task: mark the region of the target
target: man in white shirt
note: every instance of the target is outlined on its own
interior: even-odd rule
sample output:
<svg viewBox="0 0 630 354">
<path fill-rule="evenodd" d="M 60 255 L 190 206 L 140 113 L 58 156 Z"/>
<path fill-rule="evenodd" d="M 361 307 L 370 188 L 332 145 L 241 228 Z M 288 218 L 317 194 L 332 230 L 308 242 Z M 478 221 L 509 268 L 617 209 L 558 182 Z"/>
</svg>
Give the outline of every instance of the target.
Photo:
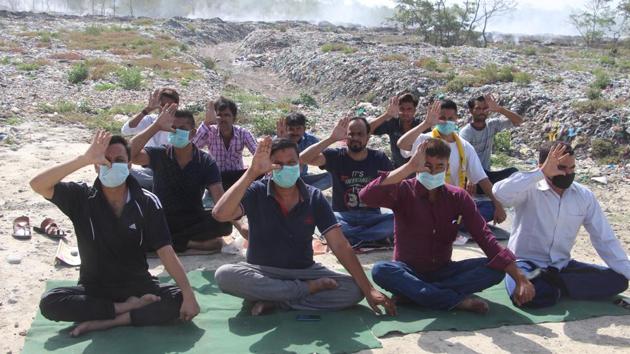
<svg viewBox="0 0 630 354">
<path fill-rule="evenodd" d="M 497 198 L 505 205 L 515 207 L 515 213 L 512 234 L 507 247 L 517 256 L 517 265 L 531 277 L 536 290 L 536 295 L 532 301 L 524 305 L 532 308 L 551 306 L 564 296 L 580 300 L 600 299 L 612 296 L 627 290 L 630 274 L 630 261 L 620 242 L 616 237 L 592 191 L 573 180 L 575 175 L 575 157 L 571 146 L 563 142 L 555 142 L 544 145 L 540 150 L 539 159 L 540 168 L 530 172 L 519 172 L 496 184 L 493 189 Z M 579 228 L 583 225 L 590 236 L 592 245 L 608 267 L 579 262 L 571 258 L 571 250 L 575 242 Z M 508 276 L 505 280 L 507 291 L 511 294 L 514 289 L 514 281 Z"/>
<path fill-rule="evenodd" d="M 176 90 L 169 88 L 157 89 L 150 95 L 148 105 L 139 113 L 133 118 L 124 123 L 121 129 L 121 133 L 126 136 L 136 135 L 140 133 L 150 126 L 156 121 L 159 113 L 165 105 L 174 103 L 179 104 L 179 95 Z M 138 181 L 142 188 L 152 191 L 153 183 L 153 175 L 152 170 L 146 167 L 135 167 L 130 170 L 130 174 Z M 152 147 L 159 147 L 168 144 L 168 132 L 160 131 L 153 136 L 145 146 Z M 156 110 L 158 114 L 152 114 Z"/>
<path fill-rule="evenodd" d="M 429 108 L 425 121 L 403 135 L 398 141 L 398 146 L 401 150 L 401 155 L 405 158 L 410 157 L 416 150 L 421 143 L 432 137 L 441 139 L 448 143 L 451 149 L 451 154 L 449 160 L 449 168 L 446 175 L 446 182 L 452 185 L 464 188 L 474 195 L 478 184 L 485 194 L 484 198 L 475 197 L 475 201 L 480 212 L 486 221 L 494 220 L 497 224 L 503 222 L 506 218 L 506 214 L 502 205 L 494 196 L 492 192 L 492 184 L 485 173 L 478 156 L 473 146 L 465 140 L 460 138 L 457 132 L 457 106 L 453 101 L 448 100 L 434 102 Z M 433 126 L 437 127 L 427 134 L 420 134 Z"/>
</svg>

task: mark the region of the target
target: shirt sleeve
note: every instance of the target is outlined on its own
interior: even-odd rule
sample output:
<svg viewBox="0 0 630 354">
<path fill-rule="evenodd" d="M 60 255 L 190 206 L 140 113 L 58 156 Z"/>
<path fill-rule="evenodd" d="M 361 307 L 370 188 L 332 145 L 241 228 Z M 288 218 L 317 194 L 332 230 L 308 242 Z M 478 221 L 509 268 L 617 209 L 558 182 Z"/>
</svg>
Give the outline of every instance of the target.
<svg viewBox="0 0 630 354">
<path fill-rule="evenodd" d="M 165 154 L 166 149 L 163 147 L 145 147 L 144 149 L 147 154 L 148 155 L 150 160 L 149 163 L 149 168 L 153 170 L 155 172 L 158 163 L 161 159 L 162 155 Z"/>
<path fill-rule="evenodd" d="M 417 147 L 429 137 L 424 134 L 422 134 L 417 137 L 412 146 L 412 149 L 409 151 L 405 151 L 407 150 L 400 149 L 401 156 L 404 158 L 409 158 L 413 155 L 412 151 L 416 151 Z"/>
<path fill-rule="evenodd" d="M 326 161 L 324 165 L 319 167 L 330 172 L 338 171 L 339 167 L 339 162 L 340 158 L 339 149 L 332 149 L 328 148 L 330 149 L 325 149 L 322 153 L 324 156 Z"/>
<path fill-rule="evenodd" d="M 86 184 L 82 183 L 81 184 L 72 182 L 59 182 L 54 187 L 53 197 L 49 200 L 54 204 L 66 215 L 72 220 L 77 216 L 79 212 L 85 208 L 90 189 Z"/>
<path fill-rule="evenodd" d="M 505 117 L 501 117 L 503 118 L 497 118 L 491 119 L 488 121 L 488 125 L 491 125 L 493 134 L 492 136 L 497 133 L 501 131 L 513 128 L 514 126 L 511 121 L 507 118 Z"/>
<path fill-rule="evenodd" d="M 251 132 L 245 129 L 243 129 L 243 136 L 245 144 L 247 148 L 253 156 L 253 153 L 254 155 L 257 148 L 257 143 Z"/>
<path fill-rule="evenodd" d="M 529 172 L 516 172 L 509 177 L 494 184 L 493 189 L 493 193 L 497 200 L 506 207 L 514 207 L 526 201 L 530 190 L 536 188 L 537 183 L 545 178 L 541 170 L 539 169 Z"/>
<path fill-rule="evenodd" d="M 195 135 L 191 141 L 198 149 L 201 149 L 207 146 L 209 146 L 209 140 L 210 130 L 203 121 L 197 129 L 197 131 Z"/>
<path fill-rule="evenodd" d="M 484 170 L 480 160 L 474 148 L 471 144 L 464 140 L 463 142 L 466 156 L 466 173 L 471 182 L 475 184 L 482 180 L 488 178 Z"/>
<path fill-rule="evenodd" d="M 393 165 L 391 161 L 386 154 L 382 153 L 381 154 L 381 160 L 380 158 L 381 163 L 379 169 L 379 171 L 391 171 L 394 169 Z"/>
<path fill-rule="evenodd" d="M 602 210 L 598 202 L 593 194 L 589 191 L 588 200 L 587 213 L 583 225 L 586 230 L 589 234 L 591 242 L 597 253 L 612 270 L 623 275 L 630 280 L 630 261 L 620 242 L 615 235 Z"/>
<path fill-rule="evenodd" d="M 382 182 L 386 179 L 390 172 L 381 172 L 378 177 L 362 188 L 359 194 L 359 199 L 369 207 L 383 207 L 391 209 L 395 211 L 398 207 L 398 200 L 400 187 L 400 183 L 387 185 L 382 185 Z"/>
<path fill-rule="evenodd" d="M 204 179 L 205 186 L 210 186 L 214 184 L 222 182 L 220 171 L 216 162 L 216 161 L 206 157 L 203 168 L 205 173 L 205 181 Z"/>
<path fill-rule="evenodd" d="M 148 249 L 157 250 L 165 246 L 173 244 L 169 228 L 160 202 L 157 196 L 151 193 L 147 199 L 143 213 L 145 215 L 143 236 L 143 246 Z"/>
<path fill-rule="evenodd" d="M 472 129 L 470 126 L 470 123 L 463 127 L 462 129 L 459 133 L 460 138 L 461 138 L 469 142 L 470 142 L 471 138 L 470 133 L 471 135 Z"/>
<path fill-rule="evenodd" d="M 253 210 L 253 208 L 258 204 L 257 197 L 258 194 L 257 191 L 260 188 L 266 188 L 266 184 L 260 181 L 256 181 L 247 188 L 241 201 L 242 215 L 249 215 Z"/>
<path fill-rule="evenodd" d="M 314 202 L 314 212 L 315 222 L 318 229 L 322 235 L 326 234 L 330 229 L 339 225 L 339 224 L 332 210 L 331 206 L 319 190 L 315 190 L 313 194 Z"/>
<path fill-rule="evenodd" d="M 392 124 L 393 119 L 390 120 L 385 122 L 380 125 L 380 126 L 373 130 L 372 134 L 375 135 L 377 135 L 390 134 L 391 130 Z"/>
<path fill-rule="evenodd" d="M 462 215 L 465 228 L 469 231 L 472 237 L 483 251 L 489 259 L 488 266 L 490 268 L 503 271 L 509 265 L 517 259 L 510 250 L 501 246 L 496 239 L 488 227 L 483 217 L 479 212 L 472 198 L 466 192 L 462 191 L 460 193 L 461 198 Z"/>
<path fill-rule="evenodd" d="M 130 127 L 129 124 L 132 119 L 126 121 L 121 129 L 121 134 L 124 135 L 133 135 L 137 134 L 141 132 L 150 126 L 155 120 L 155 119 L 153 115 L 147 115 L 141 119 L 137 126 L 133 128 Z"/>
</svg>

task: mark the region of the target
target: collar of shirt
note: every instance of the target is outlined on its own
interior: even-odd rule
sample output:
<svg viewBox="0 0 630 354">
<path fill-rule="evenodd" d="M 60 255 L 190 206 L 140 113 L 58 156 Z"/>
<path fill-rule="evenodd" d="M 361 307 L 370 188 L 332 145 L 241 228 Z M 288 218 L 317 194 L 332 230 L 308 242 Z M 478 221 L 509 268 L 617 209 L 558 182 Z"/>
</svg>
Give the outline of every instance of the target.
<svg viewBox="0 0 630 354">
<path fill-rule="evenodd" d="M 536 186 L 537 189 L 542 191 L 546 191 L 550 190 L 553 191 L 546 178 L 544 178 L 538 182 Z M 568 191 L 575 192 L 577 187 L 576 187 L 574 183 L 572 183 L 569 187 L 569 188 L 565 190 L 565 194 Z"/>
<path fill-rule="evenodd" d="M 197 161 L 197 162 L 201 163 L 201 155 L 198 148 L 191 142 L 190 144 L 192 147 L 192 157 L 191 161 Z M 168 157 L 172 160 L 176 161 L 175 151 L 175 147 L 172 145 L 167 145 L 166 148 L 166 152 Z"/>
<path fill-rule="evenodd" d="M 308 191 L 305 184 L 300 177 L 296 181 L 296 185 L 298 188 L 300 195 L 300 201 L 305 201 L 309 202 L 310 198 Z M 272 185 L 272 179 L 268 177 L 267 182 L 267 196 L 275 199 L 275 190 Z"/>
</svg>

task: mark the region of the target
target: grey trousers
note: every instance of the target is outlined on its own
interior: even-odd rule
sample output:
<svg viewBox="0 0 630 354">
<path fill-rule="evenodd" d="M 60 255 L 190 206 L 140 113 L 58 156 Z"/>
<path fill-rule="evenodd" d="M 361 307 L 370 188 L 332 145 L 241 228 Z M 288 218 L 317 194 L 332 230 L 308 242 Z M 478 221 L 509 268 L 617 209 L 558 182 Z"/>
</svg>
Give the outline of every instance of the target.
<svg viewBox="0 0 630 354">
<path fill-rule="evenodd" d="M 236 264 L 227 264 L 218 268 L 215 274 L 215 278 L 220 289 L 224 292 L 251 302 L 260 301 L 275 302 L 280 308 L 299 310 L 339 310 L 353 306 L 363 299 L 363 294 L 351 276 L 328 269 L 319 263 L 315 263 L 311 267 L 303 269 L 288 269 L 255 265 L 244 262 Z M 305 280 L 312 280 L 324 277 L 332 278 L 339 284 L 336 289 L 323 291 L 310 295 Z"/>
</svg>

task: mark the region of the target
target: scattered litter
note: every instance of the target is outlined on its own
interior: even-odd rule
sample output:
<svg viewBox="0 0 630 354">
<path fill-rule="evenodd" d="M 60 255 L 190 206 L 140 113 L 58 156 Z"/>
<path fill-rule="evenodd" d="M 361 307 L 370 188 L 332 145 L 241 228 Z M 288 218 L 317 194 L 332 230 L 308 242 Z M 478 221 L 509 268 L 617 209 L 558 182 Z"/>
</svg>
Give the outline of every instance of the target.
<svg viewBox="0 0 630 354">
<path fill-rule="evenodd" d="M 22 256 L 18 254 L 12 254 L 7 256 L 7 260 L 9 264 L 20 264 L 22 259 Z"/>
<path fill-rule="evenodd" d="M 606 176 L 600 176 L 598 177 L 592 177 L 591 180 L 605 185 L 608 184 L 608 181 Z"/>
</svg>

